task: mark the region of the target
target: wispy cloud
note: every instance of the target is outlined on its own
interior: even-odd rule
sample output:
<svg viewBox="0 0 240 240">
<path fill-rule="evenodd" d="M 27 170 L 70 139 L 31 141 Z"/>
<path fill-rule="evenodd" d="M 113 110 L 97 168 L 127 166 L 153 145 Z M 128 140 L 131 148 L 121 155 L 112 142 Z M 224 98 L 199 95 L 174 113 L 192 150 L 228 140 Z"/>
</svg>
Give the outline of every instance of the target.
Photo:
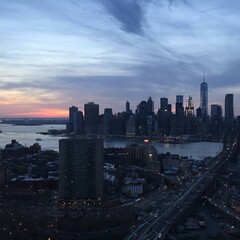
<svg viewBox="0 0 240 240">
<path fill-rule="evenodd" d="M 95 101 L 99 103 L 102 109 L 114 103 L 114 111 L 121 111 L 124 107 L 124 101 L 129 99 L 134 107 L 142 100 L 151 95 L 157 105 L 161 96 L 169 97 L 170 102 L 174 103 L 176 94 L 193 95 L 196 108 L 199 104 L 199 85 L 202 79 L 202 72 L 206 71 L 206 78 L 209 84 L 209 102 L 224 103 L 224 89 L 231 90 L 236 94 L 235 101 L 240 101 L 239 92 L 239 79 L 240 45 L 240 23 L 239 11 L 240 3 L 236 0 L 230 2 L 223 0 L 216 1 L 162 0 L 67 0 L 45 0 L 39 1 L 20 0 L 3 0 L 0 4 L 0 27 L 1 31 L 0 48 L 0 86 L 1 94 L 0 109 L 6 114 L 7 108 L 19 113 L 28 111 L 34 113 L 34 108 L 40 108 L 39 112 L 49 109 L 66 109 L 71 105 L 77 105 L 81 107 L 86 101 Z M 26 101 L 31 98 L 31 102 Z"/>
</svg>

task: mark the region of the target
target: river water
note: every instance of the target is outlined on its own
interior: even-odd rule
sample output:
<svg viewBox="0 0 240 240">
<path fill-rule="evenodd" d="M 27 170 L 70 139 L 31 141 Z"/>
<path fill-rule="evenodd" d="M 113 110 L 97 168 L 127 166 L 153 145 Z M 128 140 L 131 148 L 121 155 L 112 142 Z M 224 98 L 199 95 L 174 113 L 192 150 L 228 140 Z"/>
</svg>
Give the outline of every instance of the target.
<svg viewBox="0 0 240 240">
<path fill-rule="evenodd" d="M 37 138 L 41 138 L 41 141 L 38 141 L 42 148 L 42 150 L 53 150 L 58 151 L 58 145 L 59 139 L 64 138 L 60 136 L 53 136 L 47 135 L 37 134 L 37 132 L 45 132 L 50 129 L 65 129 L 65 125 L 50 125 L 28 126 L 19 126 L 8 124 L 0 124 L 0 129 L 3 133 L 0 133 L 0 148 L 4 148 L 6 144 L 10 143 L 12 139 L 16 139 L 19 143 L 28 147 L 35 143 Z M 194 142 L 192 143 L 175 144 L 161 143 L 153 143 L 157 149 L 159 153 L 164 153 L 169 152 L 172 154 L 178 154 L 181 156 L 186 156 L 191 157 L 195 159 L 202 159 L 208 156 L 214 156 L 221 151 L 222 147 L 222 143 L 208 142 Z M 129 139 L 108 139 L 104 140 L 104 147 L 124 147 L 128 144 L 135 143 L 139 143 L 139 140 Z"/>
</svg>

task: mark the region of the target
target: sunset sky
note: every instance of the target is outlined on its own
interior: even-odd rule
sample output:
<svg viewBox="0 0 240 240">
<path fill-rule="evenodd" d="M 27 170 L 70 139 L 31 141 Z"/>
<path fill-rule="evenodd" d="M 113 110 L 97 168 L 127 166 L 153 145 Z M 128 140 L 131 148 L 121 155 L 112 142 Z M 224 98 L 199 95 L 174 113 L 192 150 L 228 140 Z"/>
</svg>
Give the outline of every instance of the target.
<svg viewBox="0 0 240 240">
<path fill-rule="evenodd" d="M 91 101 L 100 104 L 100 113 L 107 107 L 112 107 L 114 112 L 124 111 L 126 99 L 131 103 L 131 107 L 134 111 L 141 100 L 146 100 L 150 95 L 155 103 L 155 109 L 159 108 L 159 97 L 168 97 L 170 103 L 174 104 L 176 95 L 184 95 L 185 101 L 190 94 L 193 98 L 195 108 L 199 107 L 200 84 L 205 73 L 209 89 L 209 104 L 221 104 L 224 112 L 224 102 L 225 94 L 234 93 L 235 115 L 240 115 L 240 0 L 234 0 L 134 0 L 0 0 L 0 117 L 62 117 L 67 116 L 69 106 L 75 105 L 82 111 L 84 103 Z"/>
</svg>

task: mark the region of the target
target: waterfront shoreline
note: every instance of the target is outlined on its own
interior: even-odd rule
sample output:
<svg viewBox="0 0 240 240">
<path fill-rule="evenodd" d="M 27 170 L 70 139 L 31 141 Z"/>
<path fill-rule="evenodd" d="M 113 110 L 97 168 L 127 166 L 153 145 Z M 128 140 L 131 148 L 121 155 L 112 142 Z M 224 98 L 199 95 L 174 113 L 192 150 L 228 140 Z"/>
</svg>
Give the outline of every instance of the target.
<svg viewBox="0 0 240 240">
<path fill-rule="evenodd" d="M 59 140 L 66 137 L 62 136 L 48 135 L 41 135 L 36 132 L 46 132 L 50 129 L 55 129 L 60 130 L 65 129 L 65 125 L 51 124 L 53 125 L 29 126 L 24 126 L 20 127 L 9 124 L 0 124 L 2 131 L 0 141 L 0 148 L 4 148 L 6 144 L 10 143 L 14 138 L 21 144 L 25 146 L 30 146 L 35 143 L 37 138 L 43 139 L 39 142 L 38 142 L 41 146 L 42 150 L 53 150 L 58 151 Z M 169 152 L 172 154 L 178 154 L 181 156 L 191 156 L 195 159 L 202 159 L 208 156 L 215 156 L 223 146 L 220 142 L 190 142 L 177 144 L 173 143 L 167 143 L 151 142 L 149 143 L 154 145 L 159 153 L 164 153 Z M 147 136 L 134 137 L 118 136 L 104 136 L 104 147 L 126 147 L 127 144 L 144 144 L 144 139 L 151 139 Z"/>
</svg>

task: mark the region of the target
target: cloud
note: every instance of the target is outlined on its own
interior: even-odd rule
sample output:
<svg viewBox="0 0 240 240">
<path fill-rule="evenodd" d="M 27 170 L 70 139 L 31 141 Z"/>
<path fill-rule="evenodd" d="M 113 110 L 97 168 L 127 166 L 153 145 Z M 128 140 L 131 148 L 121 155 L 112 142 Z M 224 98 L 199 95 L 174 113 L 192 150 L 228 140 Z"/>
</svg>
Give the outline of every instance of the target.
<svg viewBox="0 0 240 240">
<path fill-rule="evenodd" d="M 199 86 L 202 80 L 202 71 L 206 71 L 206 79 L 209 85 L 210 100 L 219 103 L 224 100 L 225 90 L 235 94 L 239 93 L 238 77 L 240 49 L 239 44 L 239 18 L 238 9 L 239 3 L 235 0 L 230 4 L 223 0 L 216 1 L 158 0 L 59 0 L 57 5 L 55 0 L 13 0 L 0 3 L 1 17 L 0 26 L 2 35 L 0 49 L 0 67 L 1 109 L 4 103 L 15 105 L 7 108 L 20 112 L 34 112 L 38 108 L 45 109 L 49 108 L 66 109 L 72 105 L 81 106 L 90 100 L 100 104 L 100 108 L 113 107 L 113 112 L 122 111 L 127 99 L 131 102 L 133 110 L 141 100 L 146 100 L 150 95 L 156 101 L 155 107 L 159 107 L 159 97 L 169 97 L 169 102 L 174 104 L 176 94 L 182 94 L 186 97 L 193 94 L 195 107 L 199 106 Z M 30 101 L 35 104 L 30 105 Z"/>
<path fill-rule="evenodd" d="M 102 0 L 102 4 L 103 4 L 107 12 L 115 18 L 121 25 L 122 30 L 126 31 L 125 32 L 139 35 L 143 35 L 144 33 L 143 28 L 143 24 L 145 20 L 144 17 L 144 11 L 142 3 L 142 1 L 138 0 Z"/>
</svg>

